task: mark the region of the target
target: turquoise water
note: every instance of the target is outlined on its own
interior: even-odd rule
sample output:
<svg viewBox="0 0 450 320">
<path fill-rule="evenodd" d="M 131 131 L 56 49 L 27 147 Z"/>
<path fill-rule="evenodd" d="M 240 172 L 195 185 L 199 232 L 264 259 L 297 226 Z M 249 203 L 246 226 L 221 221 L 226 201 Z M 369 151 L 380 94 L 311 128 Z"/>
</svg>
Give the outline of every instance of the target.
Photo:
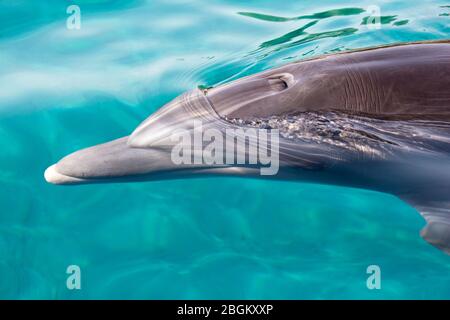
<svg viewBox="0 0 450 320">
<path fill-rule="evenodd" d="M 450 38 L 449 4 L 444 1 L 304 1 L 129 1 L 85 0 L 71 1 L 81 6 L 81 30 L 67 30 L 66 23 L 68 2 L 54 1 L 0 1 L 0 146 L 0 298 L 45 299 L 111 298 L 190 299 L 244 298 L 259 299 L 331 298 L 406 299 L 450 298 L 450 258 L 421 239 L 418 232 L 425 223 L 414 209 L 393 196 L 369 191 L 308 184 L 233 178 L 210 178 L 156 182 L 65 187 L 50 185 L 42 179 L 45 168 L 72 151 L 129 134 L 146 116 L 182 92 L 200 86 L 209 86 L 317 54 L 395 42 Z M 70 291 L 66 287 L 66 267 L 73 264 L 80 265 L 82 289 Z M 366 268 L 373 264 L 380 265 L 382 274 L 382 290 L 368 290 Z M 369 5 L 378 5 L 381 11 L 381 29 L 367 28 Z"/>
</svg>

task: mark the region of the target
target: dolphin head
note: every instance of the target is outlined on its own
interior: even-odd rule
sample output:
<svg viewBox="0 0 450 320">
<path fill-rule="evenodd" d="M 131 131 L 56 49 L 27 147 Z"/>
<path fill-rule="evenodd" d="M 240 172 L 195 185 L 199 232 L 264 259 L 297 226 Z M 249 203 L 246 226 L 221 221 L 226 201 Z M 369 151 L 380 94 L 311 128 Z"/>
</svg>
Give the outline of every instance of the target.
<svg viewBox="0 0 450 320">
<path fill-rule="evenodd" d="M 206 90 L 197 89 L 181 95 L 161 108 L 142 123 L 128 136 L 77 151 L 63 158 L 45 170 L 44 176 L 47 182 L 54 184 L 78 184 L 156 180 L 174 177 L 189 177 L 208 174 L 229 174 L 233 175 L 245 173 L 250 174 L 258 172 L 255 166 L 241 164 L 231 165 L 225 161 L 213 163 L 193 161 L 189 163 L 181 163 L 173 160 L 173 150 L 176 146 L 180 146 L 180 138 L 186 137 L 194 139 L 198 131 L 213 130 L 216 134 L 220 133 L 224 137 L 227 129 L 233 128 L 232 124 L 226 122 L 214 108 Z M 202 151 L 193 146 L 191 155 L 194 159 L 197 153 Z M 217 102 L 217 98 L 212 94 L 213 99 Z M 226 153 L 221 156 L 225 159 Z M 182 144 L 187 141 L 183 139 Z M 174 139 L 175 135 L 179 139 Z"/>
<path fill-rule="evenodd" d="M 178 177 L 200 170 L 215 169 L 219 166 L 209 166 L 202 164 L 176 164 L 171 158 L 171 151 L 176 144 L 170 137 L 176 130 L 185 132 L 192 133 L 194 120 L 210 126 L 219 118 L 207 101 L 204 93 L 200 90 L 194 90 L 178 97 L 164 106 L 138 126 L 131 135 L 77 151 L 63 158 L 55 164 L 46 169 L 44 176 L 47 182 L 55 184 L 78 184 L 146 180 L 167 178 L 174 174 Z"/>
<path fill-rule="evenodd" d="M 201 174 L 212 174 L 251 175 L 261 173 L 261 162 L 249 160 L 260 157 L 264 151 L 267 166 L 267 155 L 273 156 L 269 160 L 278 161 L 278 145 L 274 144 L 275 133 L 266 133 L 264 146 L 260 144 L 260 132 L 252 132 L 258 145 L 251 148 L 252 143 L 246 132 L 234 132 L 234 137 L 230 142 L 226 138 L 229 130 L 243 128 L 239 123 L 231 123 L 228 118 L 243 120 L 258 117 L 266 117 L 288 113 L 298 109 L 303 89 L 298 85 L 302 78 L 296 78 L 296 65 L 289 68 L 283 67 L 247 77 L 216 87 L 205 90 L 196 89 L 181 95 L 158 110 L 137 127 L 129 136 L 74 152 L 48 168 L 44 175 L 47 181 L 54 184 L 73 184 L 163 179 L 173 177 L 197 176 Z M 218 155 L 215 147 L 215 161 L 202 161 L 202 150 L 194 143 L 199 130 L 215 137 L 211 141 L 220 142 L 224 147 L 224 151 Z M 314 146 L 308 145 L 299 146 L 283 142 L 285 153 L 298 152 L 290 158 L 305 160 L 306 167 L 315 162 L 312 158 L 327 152 L 309 150 Z M 187 141 L 194 145 L 188 157 L 195 159 L 191 162 L 174 160 L 174 148 L 180 148 L 180 138 L 185 145 Z M 235 160 L 241 155 L 241 161 L 228 162 L 230 152 Z"/>
</svg>

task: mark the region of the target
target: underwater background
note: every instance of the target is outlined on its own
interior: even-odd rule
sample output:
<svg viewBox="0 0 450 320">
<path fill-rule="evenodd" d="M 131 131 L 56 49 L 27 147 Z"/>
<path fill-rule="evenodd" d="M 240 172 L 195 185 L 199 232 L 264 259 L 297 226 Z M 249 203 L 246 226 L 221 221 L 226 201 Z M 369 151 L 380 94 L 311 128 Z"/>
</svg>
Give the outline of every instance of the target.
<svg viewBox="0 0 450 320">
<path fill-rule="evenodd" d="M 127 135 L 152 112 L 181 93 L 199 86 L 214 85 L 315 55 L 397 42 L 450 38 L 450 3 L 445 1 L 188 1 L 109 1 L 105 0 L 47 1 L 1 0 L 0 8 L 0 299 L 364 299 L 450 299 L 450 257 L 425 242 L 418 233 L 425 223 L 417 211 L 394 196 L 370 191 L 312 184 L 220 177 L 140 183 L 89 185 L 66 187 L 47 184 L 43 177 L 44 170 L 65 155 L 78 149 Z M 381 271 L 382 290 L 368 290 L 366 267 L 379 264 Z M 81 267 L 81 290 L 68 290 L 66 269 L 70 264 Z M 67 6 L 77 4 L 81 10 L 81 30 L 66 28 Z M 379 8 L 381 28 L 372 28 L 370 17 Z"/>
</svg>

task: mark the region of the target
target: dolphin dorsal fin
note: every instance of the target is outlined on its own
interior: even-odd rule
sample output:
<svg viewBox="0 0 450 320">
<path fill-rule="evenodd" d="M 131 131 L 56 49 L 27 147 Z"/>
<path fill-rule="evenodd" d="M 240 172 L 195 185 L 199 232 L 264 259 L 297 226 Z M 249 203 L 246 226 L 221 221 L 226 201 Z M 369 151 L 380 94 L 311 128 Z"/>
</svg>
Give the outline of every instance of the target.
<svg viewBox="0 0 450 320">
<path fill-rule="evenodd" d="M 405 201 L 416 209 L 426 221 L 426 224 L 420 232 L 421 237 L 429 243 L 450 255 L 450 201 L 446 200 L 424 200 L 419 197 L 404 196 L 400 196 L 401 199 Z"/>
</svg>

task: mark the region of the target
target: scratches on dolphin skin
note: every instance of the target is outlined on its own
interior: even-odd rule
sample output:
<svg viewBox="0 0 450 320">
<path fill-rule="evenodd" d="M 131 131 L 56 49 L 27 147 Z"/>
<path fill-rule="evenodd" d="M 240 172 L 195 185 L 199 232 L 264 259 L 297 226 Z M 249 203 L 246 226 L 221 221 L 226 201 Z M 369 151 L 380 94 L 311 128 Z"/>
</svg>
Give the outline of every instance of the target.
<svg viewBox="0 0 450 320">
<path fill-rule="evenodd" d="M 377 73 L 373 73 L 367 65 L 360 63 L 356 60 L 350 57 L 343 59 L 341 63 L 344 65 L 343 85 L 345 97 L 343 101 L 345 110 L 352 110 L 353 112 L 366 113 L 375 113 L 379 114 L 383 113 L 383 107 L 389 100 L 392 87 L 386 89 L 385 86 L 380 86 L 382 82 Z"/>
<path fill-rule="evenodd" d="M 345 100 L 345 110 L 352 110 L 355 112 L 366 112 L 367 106 L 373 107 L 377 108 L 376 103 L 374 106 L 374 102 L 370 94 L 373 88 L 372 87 L 368 88 L 364 87 L 365 82 L 362 80 L 360 66 L 356 66 L 357 61 L 350 58 L 342 62 L 349 66 L 348 68 L 344 68 L 346 76 L 344 78 Z M 353 65 L 353 67 L 349 67 Z"/>
</svg>

